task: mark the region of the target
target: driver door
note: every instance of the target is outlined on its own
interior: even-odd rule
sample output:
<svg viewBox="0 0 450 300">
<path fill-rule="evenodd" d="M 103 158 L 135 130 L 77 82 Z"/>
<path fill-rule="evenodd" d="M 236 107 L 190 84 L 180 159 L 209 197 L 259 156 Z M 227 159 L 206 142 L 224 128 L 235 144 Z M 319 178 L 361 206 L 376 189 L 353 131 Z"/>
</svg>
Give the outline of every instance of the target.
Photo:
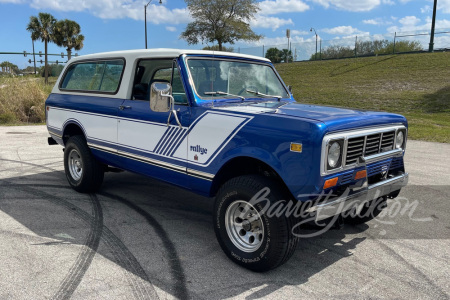
<svg viewBox="0 0 450 300">
<path fill-rule="evenodd" d="M 177 184 L 183 186 L 189 186 L 186 179 L 187 157 L 187 151 L 181 149 L 182 157 L 174 157 L 175 150 L 179 153 L 181 141 L 186 137 L 190 123 L 191 112 L 177 66 L 173 59 L 150 59 L 140 61 L 137 66 L 132 99 L 125 100 L 120 108 L 118 116 L 118 151 L 124 158 L 124 163 L 128 169 Z M 150 109 L 149 95 L 151 86 L 155 82 L 169 82 L 172 86 L 172 94 L 175 100 L 175 108 L 181 127 L 179 125 L 173 115 L 169 118 L 169 112 L 155 112 Z"/>
</svg>

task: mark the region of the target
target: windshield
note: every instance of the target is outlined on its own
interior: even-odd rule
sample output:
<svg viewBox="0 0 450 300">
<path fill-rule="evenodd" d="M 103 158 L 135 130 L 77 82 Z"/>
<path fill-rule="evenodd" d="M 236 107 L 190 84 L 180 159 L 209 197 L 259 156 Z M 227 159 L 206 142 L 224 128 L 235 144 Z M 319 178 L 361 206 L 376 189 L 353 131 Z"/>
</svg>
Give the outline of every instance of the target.
<svg viewBox="0 0 450 300">
<path fill-rule="evenodd" d="M 246 62 L 211 59 L 195 59 L 189 58 L 187 63 L 191 76 L 194 82 L 196 92 L 199 97 L 206 100 L 213 100 L 219 98 L 250 99 L 261 98 L 289 98 L 290 96 L 279 79 L 272 67 L 268 65 Z"/>
</svg>

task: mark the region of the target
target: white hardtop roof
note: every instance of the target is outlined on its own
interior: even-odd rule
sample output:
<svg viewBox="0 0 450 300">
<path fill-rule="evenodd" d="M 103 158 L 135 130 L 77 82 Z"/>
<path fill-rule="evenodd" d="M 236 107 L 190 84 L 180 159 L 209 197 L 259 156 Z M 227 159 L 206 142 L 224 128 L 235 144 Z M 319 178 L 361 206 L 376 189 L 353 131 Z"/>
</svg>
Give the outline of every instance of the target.
<svg viewBox="0 0 450 300">
<path fill-rule="evenodd" d="M 72 61 L 88 59 L 108 58 L 119 57 L 123 57 L 128 60 L 130 59 L 145 58 L 172 57 L 177 57 L 184 54 L 190 55 L 188 54 L 207 55 L 212 55 L 229 56 L 234 57 L 251 59 L 270 62 L 270 60 L 262 57 L 255 56 L 236 53 L 230 52 L 214 51 L 206 50 L 189 50 L 173 49 L 160 48 L 156 49 L 147 49 L 129 50 L 108 52 L 92 54 L 85 55 L 74 57 L 70 60 Z"/>
</svg>

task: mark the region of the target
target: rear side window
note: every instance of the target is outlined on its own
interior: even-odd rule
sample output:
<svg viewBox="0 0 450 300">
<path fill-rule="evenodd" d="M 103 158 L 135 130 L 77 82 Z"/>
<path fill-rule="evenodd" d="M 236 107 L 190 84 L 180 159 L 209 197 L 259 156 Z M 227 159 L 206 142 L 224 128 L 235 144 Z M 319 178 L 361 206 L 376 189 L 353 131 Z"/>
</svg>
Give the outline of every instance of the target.
<svg viewBox="0 0 450 300">
<path fill-rule="evenodd" d="M 81 62 L 72 64 L 67 70 L 60 86 L 60 89 L 65 90 L 105 93 L 117 93 L 120 83 L 124 67 L 124 62 L 121 58 L 117 60 Z"/>
</svg>

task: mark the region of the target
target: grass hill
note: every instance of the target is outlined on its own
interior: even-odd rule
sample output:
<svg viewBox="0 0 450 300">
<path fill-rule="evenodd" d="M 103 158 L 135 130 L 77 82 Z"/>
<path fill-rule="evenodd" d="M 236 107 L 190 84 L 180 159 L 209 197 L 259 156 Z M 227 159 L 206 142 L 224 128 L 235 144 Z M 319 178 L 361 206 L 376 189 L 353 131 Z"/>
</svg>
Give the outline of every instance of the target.
<svg viewBox="0 0 450 300">
<path fill-rule="evenodd" d="M 405 115 L 408 119 L 410 128 L 408 138 L 450 143 L 450 52 L 409 54 L 321 61 L 309 61 L 275 65 L 286 84 L 292 86 L 295 99 L 299 102 L 306 103 L 386 111 Z"/>
</svg>

